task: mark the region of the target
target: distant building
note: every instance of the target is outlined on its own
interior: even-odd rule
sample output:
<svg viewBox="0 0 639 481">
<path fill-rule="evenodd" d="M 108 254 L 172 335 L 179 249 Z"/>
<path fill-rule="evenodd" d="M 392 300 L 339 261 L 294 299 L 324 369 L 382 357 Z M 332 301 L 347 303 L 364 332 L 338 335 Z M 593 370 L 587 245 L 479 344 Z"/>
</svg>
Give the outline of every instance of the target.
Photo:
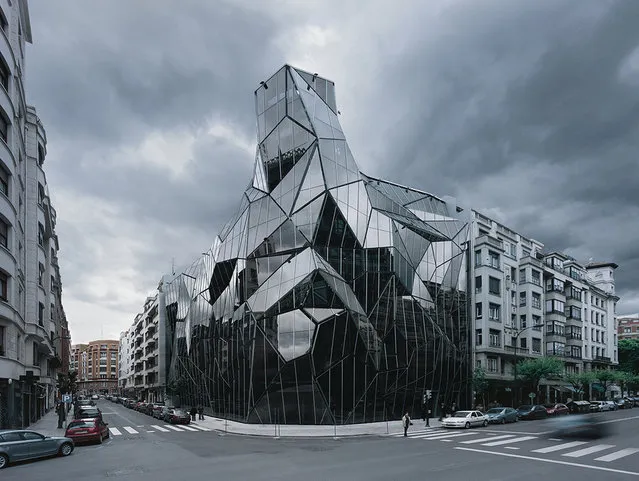
<svg viewBox="0 0 639 481">
<path fill-rule="evenodd" d="M 116 393 L 118 390 L 118 373 L 119 341 L 115 340 L 96 340 L 84 345 L 76 345 L 71 348 L 74 353 L 72 359 L 72 363 L 78 366 L 78 392 L 85 394 L 99 394 Z"/>
<path fill-rule="evenodd" d="M 614 271 L 618 266 L 613 263 L 592 263 L 585 266 L 562 252 L 544 252 L 544 244 L 526 237 L 474 210 L 472 244 L 474 259 L 471 268 L 475 366 L 483 369 L 490 384 L 490 399 L 504 403 L 523 402 L 522 397 L 517 397 L 512 389 L 515 373 L 515 364 L 524 359 L 554 355 L 565 363 L 567 373 L 577 373 L 586 370 L 606 368 L 617 364 L 617 335 L 615 327 L 615 309 L 618 299 L 614 287 Z M 550 402 L 574 396 L 573 388 L 560 380 L 545 380 L 545 401 Z"/>
<path fill-rule="evenodd" d="M 617 319 L 618 323 L 617 327 L 618 339 L 639 339 L 639 313 L 635 314 L 620 316 Z"/>
</svg>

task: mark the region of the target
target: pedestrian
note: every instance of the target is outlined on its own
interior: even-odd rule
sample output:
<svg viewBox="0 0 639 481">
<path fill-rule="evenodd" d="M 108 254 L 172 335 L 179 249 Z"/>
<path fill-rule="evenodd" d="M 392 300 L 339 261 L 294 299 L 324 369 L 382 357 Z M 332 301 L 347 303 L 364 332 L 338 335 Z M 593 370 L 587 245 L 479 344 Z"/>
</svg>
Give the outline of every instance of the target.
<svg viewBox="0 0 639 481">
<path fill-rule="evenodd" d="M 193 405 L 190 411 L 191 417 L 193 422 L 194 421 L 196 420 L 196 415 L 198 411 L 196 407 L 194 406 Z"/>
<path fill-rule="evenodd" d="M 456 408 L 456 404 L 454 401 L 451 406 L 450 413 L 452 415 L 454 415 L 457 409 Z"/>
<path fill-rule="evenodd" d="M 444 416 L 445 416 L 446 406 L 444 402 L 442 402 L 440 406 L 440 410 L 439 421 L 441 422 Z"/>
<path fill-rule="evenodd" d="M 408 412 L 406 412 L 402 419 L 402 422 L 404 430 L 404 437 L 407 437 L 407 432 L 410 425 L 412 425 L 411 419 Z"/>
<path fill-rule="evenodd" d="M 63 428 L 63 423 L 66 421 L 67 415 L 65 403 L 61 401 L 59 401 L 56 407 L 56 412 L 58 415 L 58 428 Z"/>
<path fill-rule="evenodd" d="M 197 409 L 198 413 L 198 419 L 200 420 L 204 420 L 203 408 L 204 407 L 200 404 Z"/>
</svg>

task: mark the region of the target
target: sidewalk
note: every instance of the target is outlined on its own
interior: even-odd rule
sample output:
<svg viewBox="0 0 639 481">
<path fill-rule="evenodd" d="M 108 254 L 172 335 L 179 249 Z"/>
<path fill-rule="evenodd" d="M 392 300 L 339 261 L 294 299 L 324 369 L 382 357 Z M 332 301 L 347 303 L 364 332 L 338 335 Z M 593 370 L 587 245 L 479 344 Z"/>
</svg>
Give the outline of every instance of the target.
<svg viewBox="0 0 639 481">
<path fill-rule="evenodd" d="M 52 409 L 36 422 L 25 428 L 26 429 L 35 431 L 46 436 L 64 436 L 65 432 L 65 428 L 57 429 L 58 421 L 58 416 L 54 409 Z M 72 412 L 67 417 L 67 423 L 72 419 Z"/>
<path fill-rule="evenodd" d="M 339 425 L 299 425 L 247 424 L 213 417 L 206 415 L 204 420 L 192 421 L 192 424 L 197 425 L 223 433 L 228 433 L 267 437 L 346 437 L 403 433 L 402 420 L 396 420 L 385 422 Z M 413 425 L 409 430 L 425 430 L 425 422 L 420 419 L 412 419 Z M 436 418 L 431 418 L 429 422 L 430 428 L 435 429 L 441 427 L 441 422 Z"/>
</svg>

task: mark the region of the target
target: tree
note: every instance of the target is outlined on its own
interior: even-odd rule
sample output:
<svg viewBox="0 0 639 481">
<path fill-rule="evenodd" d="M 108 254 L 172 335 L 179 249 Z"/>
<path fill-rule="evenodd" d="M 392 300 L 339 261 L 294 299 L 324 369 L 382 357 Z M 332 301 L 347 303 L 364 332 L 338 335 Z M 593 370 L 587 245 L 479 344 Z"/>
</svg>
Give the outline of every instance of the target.
<svg viewBox="0 0 639 481">
<path fill-rule="evenodd" d="M 596 380 L 602 385 L 603 395 L 605 398 L 609 385 L 615 382 L 617 376 L 616 372 L 611 370 L 605 369 L 600 369 L 593 371 Z"/>
<path fill-rule="evenodd" d="M 520 376 L 530 384 L 532 390 L 535 394 L 539 394 L 539 384 L 542 379 L 554 376 L 561 376 L 564 371 L 564 363 L 560 360 L 554 357 L 541 357 L 543 358 L 527 359 L 519 362 L 517 366 L 518 375 Z"/>
<path fill-rule="evenodd" d="M 619 386 L 621 390 L 622 395 L 629 390 L 629 385 L 632 381 L 635 375 L 629 372 L 623 371 L 614 371 L 614 376 L 615 374 L 614 380 Z"/>
<path fill-rule="evenodd" d="M 58 373 L 57 386 L 60 393 L 76 394 L 77 388 L 77 371 L 71 371 L 68 373 Z"/>
<path fill-rule="evenodd" d="M 567 374 L 563 379 L 570 384 L 574 389 L 576 394 L 582 399 L 587 388 L 590 384 L 595 381 L 595 377 L 592 371 L 586 371 L 579 373 L 573 373 Z"/>
<path fill-rule="evenodd" d="M 618 341 L 618 348 L 619 370 L 629 372 L 635 374 L 639 374 L 639 339 L 623 339 Z"/>
<path fill-rule="evenodd" d="M 484 406 L 486 406 L 485 399 L 485 394 L 489 387 L 489 383 L 486 378 L 486 374 L 484 369 L 478 366 L 473 373 L 472 382 L 472 386 L 475 393 L 481 396 L 482 404 Z"/>
</svg>

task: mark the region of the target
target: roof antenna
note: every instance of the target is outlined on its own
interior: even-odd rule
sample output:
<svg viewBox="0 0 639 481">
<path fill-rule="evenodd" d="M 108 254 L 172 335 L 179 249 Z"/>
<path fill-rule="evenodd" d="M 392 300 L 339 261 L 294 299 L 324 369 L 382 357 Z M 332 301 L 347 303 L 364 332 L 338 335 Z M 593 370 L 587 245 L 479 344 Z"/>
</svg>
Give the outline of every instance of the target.
<svg viewBox="0 0 639 481">
<path fill-rule="evenodd" d="M 171 269 L 172 275 L 175 275 L 175 259 L 176 258 L 172 257 L 172 262 Z"/>
</svg>

